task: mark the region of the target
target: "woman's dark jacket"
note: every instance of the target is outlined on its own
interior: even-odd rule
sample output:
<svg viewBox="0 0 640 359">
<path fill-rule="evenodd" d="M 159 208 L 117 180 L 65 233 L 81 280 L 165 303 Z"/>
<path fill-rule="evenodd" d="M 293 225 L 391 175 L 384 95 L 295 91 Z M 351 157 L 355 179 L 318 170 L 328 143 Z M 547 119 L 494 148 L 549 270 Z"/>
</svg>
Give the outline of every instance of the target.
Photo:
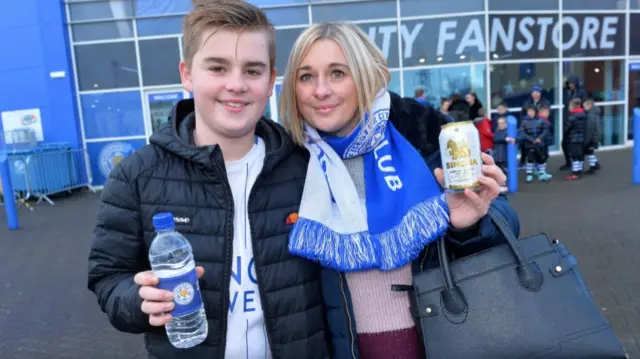
<svg viewBox="0 0 640 359">
<path fill-rule="evenodd" d="M 391 102 L 390 119 L 396 128 L 420 153 L 432 171 L 441 167 L 439 140 L 440 128 L 446 121 L 440 112 L 428 106 L 424 106 L 409 98 L 403 98 L 391 92 Z M 327 316 L 333 347 L 332 359 L 359 359 L 357 331 L 348 285 L 343 273 L 326 268 L 322 274 L 323 297 L 327 306 Z M 507 241 L 488 217 L 484 217 L 475 225 L 469 228 L 460 230 L 450 230 L 448 249 L 452 258 L 461 258 Z M 511 228 L 518 237 L 520 229 L 518 216 L 505 197 L 501 195 L 490 204 L 506 217 Z M 438 257 L 435 245 L 429 245 L 413 263 L 413 274 L 438 266 Z"/>
</svg>

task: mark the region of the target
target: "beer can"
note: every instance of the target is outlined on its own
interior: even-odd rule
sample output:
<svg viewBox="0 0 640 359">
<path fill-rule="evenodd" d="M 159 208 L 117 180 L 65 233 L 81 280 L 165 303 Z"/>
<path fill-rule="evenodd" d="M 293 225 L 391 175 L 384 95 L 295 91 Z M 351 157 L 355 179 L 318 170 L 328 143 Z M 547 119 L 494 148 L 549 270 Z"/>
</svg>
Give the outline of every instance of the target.
<svg viewBox="0 0 640 359">
<path fill-rule="evenodd" d="M 478 190 L 480 186 L 478 179 L 482 172 L 482 163 L 479 133 L 472 121 L 463 121 L 442 125 L 439 141 L 443 171 L 444 175 L 445 189 L 457 192 L 463 191 L 467 188 L 474 190 Z"/>
</svg>

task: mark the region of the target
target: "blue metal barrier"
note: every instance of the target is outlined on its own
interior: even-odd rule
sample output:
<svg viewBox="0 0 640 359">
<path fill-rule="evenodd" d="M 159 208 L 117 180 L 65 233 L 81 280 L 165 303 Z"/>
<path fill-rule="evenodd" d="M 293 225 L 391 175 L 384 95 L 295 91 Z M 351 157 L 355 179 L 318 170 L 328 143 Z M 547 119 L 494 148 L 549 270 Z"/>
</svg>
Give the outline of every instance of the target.
<svg viewBox="0 0 640 359">
<path fill-rule="evenodd" d="M 634 108 L 633 113 L 633 136 L 634 140 L 633 155 L 633 184 L 637 185 L 640 184 L 640 122 L 640 108 Z"/>
<path fill-rule="evenodd" d="M 518 173 L 517 150 L 517 143 L 507 143 L 507 183 L 508 189 L 510 193 L 516 193 L 518 189 Z M 518 130 L 517 125 L 517 119 L 512 115 L 507 116 L 507 137 L 516 139 Z"/>
<path fill-rule="evenodd" d="M 0 153 L 0 181 L 2 185 L 5 210 L 7 217 L 7 221 L 9 230 L 17 230 L 19 227 L 18 217 L 14 195 L 14 192 L 12 187 L 9 169 L 9 163 L 7 155 L 3 153 Z"/>
</svg>

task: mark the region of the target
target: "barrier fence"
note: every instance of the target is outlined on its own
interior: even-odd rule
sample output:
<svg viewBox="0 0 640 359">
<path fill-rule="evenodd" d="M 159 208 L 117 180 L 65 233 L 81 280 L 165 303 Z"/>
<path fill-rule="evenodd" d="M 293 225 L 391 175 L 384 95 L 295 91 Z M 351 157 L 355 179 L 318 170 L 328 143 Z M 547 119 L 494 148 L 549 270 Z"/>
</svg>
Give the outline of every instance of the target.
<svg viewBox="0 0 640 359">
<path fill-rule="evenodd" d="M 93 191 L 91 173 L 88 163 L 88 156 L 85 150 L 73 148 L 68 143 L 56 143 L 38 144 L 31 129 L 22 130 L 0 133 L 0 195 L 3 199 L 8 221 L 10 229 L 17 229 L 18 225 L 16 210 L 16 203 L 32 210 L 29 200 L 37 198 L 37 204 L 44 200 L 53 206 L 52 195 L 64 192 L 70 192 L 76 188 L 86 187 Z"/>
</svg>

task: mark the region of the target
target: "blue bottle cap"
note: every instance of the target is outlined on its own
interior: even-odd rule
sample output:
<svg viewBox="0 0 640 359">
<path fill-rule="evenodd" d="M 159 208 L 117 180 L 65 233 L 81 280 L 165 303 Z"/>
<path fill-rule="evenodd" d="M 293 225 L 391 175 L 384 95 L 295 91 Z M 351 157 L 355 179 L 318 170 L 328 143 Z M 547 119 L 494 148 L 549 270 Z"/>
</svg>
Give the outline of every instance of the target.
<svg viewBox="0 0 640 359">
<path fill-rule="evenodd" d="M 153 216 L 153 224 L 156 230 L 157 231 L 161 230 L 165 230 L 175 228 L 175 224 L 174 219 L 172 213 L 168 212 L 162 212 L 164 213 L 159 213 Z"/>
</svg>

